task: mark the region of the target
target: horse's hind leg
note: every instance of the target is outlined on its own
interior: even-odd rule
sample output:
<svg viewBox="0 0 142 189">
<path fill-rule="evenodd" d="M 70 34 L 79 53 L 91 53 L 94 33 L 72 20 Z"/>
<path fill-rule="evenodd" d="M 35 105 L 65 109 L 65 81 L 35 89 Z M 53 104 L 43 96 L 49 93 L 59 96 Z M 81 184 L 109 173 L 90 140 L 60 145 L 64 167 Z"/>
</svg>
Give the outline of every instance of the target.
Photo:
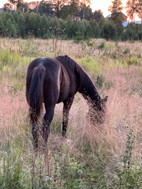
<svg viewBox="0 0 142 189">
<path fill-rule="evenodd" d="M 46 112 L 44 116 L 43 125 L 43 138 L 45 142 L 46 143 L 47 143 L 48 137 L 50 133 L 50 124 L 53 118 L 55 105 L 49 106 L 49 107 L 45 105 Z"/>
<path fill-rule="evenodd" d="M 75 97 L 69 97 L 62 103 L 64 103 L 63 110 L 63 115 L 62 130 L 62 136 L 65 137 L 66 137 L 67 126 L 68 124 L 69 111 L 73 102 L 74 98 Z"/>
<path fill-rule="evenodd" d="M 31 109 L 29 109 L 29 114 L 32 126 L 32 132 L 33 140 L 34 150 L 37 151 L 38 149 L 38 139 L 39 135 L 38 131 L 39 131 L 37 123 L 38 119 L 33 110 Z"/>
<path fill-rule="evenodd" d="M 32 134 L 34 142 L 34 149 L 37 150 L 38 148 L 38 128 L 37 124 L 33 124 L 35 125 L 32 125 Z"/>
</svg>

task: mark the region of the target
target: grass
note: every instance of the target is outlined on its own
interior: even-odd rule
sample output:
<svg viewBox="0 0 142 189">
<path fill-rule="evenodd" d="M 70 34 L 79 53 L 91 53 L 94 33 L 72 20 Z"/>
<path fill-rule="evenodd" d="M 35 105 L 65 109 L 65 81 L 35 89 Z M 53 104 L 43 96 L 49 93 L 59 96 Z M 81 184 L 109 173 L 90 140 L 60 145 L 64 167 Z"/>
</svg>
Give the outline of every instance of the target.
<svg viewBox="0 0 142 189">
<path fill-rule="evenodd" d="M 91 46 L 86 43 L 75 43 L 72 41 L 56 41 L 56 48 L 52 40 L 28 39 L 30 40 L 14 39 L 0 39 L 0 130 L 0 188 L 5 189 L 26 189 L 63 188 L 68 189 L 72 188 L 89 189 L 95 188 L 112 189 L 119 188 L 121 189 L 142 188 L 141 169 L 141 148 L 142 130 L 141 126 L 142 120 L 141 114 L 142 110 L 142 90 L 141 86 L 142 76 L 142 60 L 141 56 L 142 50 L 140 42 L 131 43 L 125 42 L 114 43 L 105 41 L 100 39 L 94 39 L 90 40 Z M 27 66 L 35 57 L 53 57 L 60 54 L 61 55 L 67 54 L 77 61 L 90 75 L 101 97 L 108 96 L 106 120 L 104 125 L 92 125 L 87 117 L 88 107 L 86 102 L 80 94 L 76 95 L 75 100 L 71 109 L 68 129 L 67 134 L 67 139 L 62 138 L 61 133 L 62 111 L 62 103 L 56 106 L 54 119 L 51 125 L 51 132 L 48 143 L 48 156 L 45 157 L 41 150 L 36 157 L 35 155 L 32 143 L 31 129 L 28 118 L 28 107 L 25 98 L 25 82 Z"/>
</svg>

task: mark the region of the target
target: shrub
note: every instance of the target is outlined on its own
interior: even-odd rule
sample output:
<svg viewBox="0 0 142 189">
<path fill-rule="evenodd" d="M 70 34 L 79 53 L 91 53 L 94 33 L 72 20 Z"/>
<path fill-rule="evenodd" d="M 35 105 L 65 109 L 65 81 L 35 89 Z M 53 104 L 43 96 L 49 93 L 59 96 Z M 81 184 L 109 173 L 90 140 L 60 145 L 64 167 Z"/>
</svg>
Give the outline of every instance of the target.
<svg viewBox="0 0 142 189">
<path fill-rule="evenodd" d="M 100 49 L 106 48 L 105 47 L 105 41 L 101 41 L 97 48 Z"/>
<path fill-rule="evenodd" d="M 105 38 L 108 42 L 109 39 L 113 39 L 113 41 L 116 37 L 117 29 L 116 30 L 116 25 L 111 21 L 106 21 L 105 23 L 104 21 L 104 25 L 103 23 L 101 34 L 102 32 L 102 37 Z"/>
<path fill-rule="evenodd" d="M 128 61 L 128 65 L 137 65 L 138 63 L 138 58 L 136 56 L 132 56 Z"/>
<path fill-rule="evenodd" d="M 79 59 L 78 62 L 87 72 L 96 72 L 94 73 L 100 74 L 101 72 L 101 68 L 98 63 L 94 58 L 90 56 L 86 56 L 86 57 Z"/>
</svg>

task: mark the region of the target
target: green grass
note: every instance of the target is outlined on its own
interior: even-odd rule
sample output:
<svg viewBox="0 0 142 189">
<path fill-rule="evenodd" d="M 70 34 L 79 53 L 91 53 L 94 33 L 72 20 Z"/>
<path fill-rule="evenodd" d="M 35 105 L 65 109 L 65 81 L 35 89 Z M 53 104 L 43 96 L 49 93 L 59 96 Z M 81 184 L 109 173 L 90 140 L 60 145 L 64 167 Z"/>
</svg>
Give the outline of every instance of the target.
<svg viewBox="0 0 142 189">
<path fill-rule="evenodd" d="M 89 56 L 85 56 L 85 57 L 78 59 L 78 62 L 87 72 L 92 73 L 100 74 L 101 72 L 101 68 L 99 64 L 95 59 L 94 57 Z"/>
</svg>

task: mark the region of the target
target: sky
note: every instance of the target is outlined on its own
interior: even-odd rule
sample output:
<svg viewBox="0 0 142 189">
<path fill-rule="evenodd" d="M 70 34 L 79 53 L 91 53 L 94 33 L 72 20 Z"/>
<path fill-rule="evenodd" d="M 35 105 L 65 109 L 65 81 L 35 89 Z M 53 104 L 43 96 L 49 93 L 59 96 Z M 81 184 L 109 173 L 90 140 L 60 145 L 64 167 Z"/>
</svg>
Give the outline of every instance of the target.
<svg viewBox="0 0 142 189">
<path fill-rule="evenodd" d="M 108 12 L 108 8 L 111 4 L 112 6 L 112 0 L 91 0 L 91 7 L 93 11 L 96 10 L 102 9 L 100 10 L 103 12 L 104 16 L 107 16 L 111 13 Z M 4 6 L 2 5 L 8 2 L 8 0 L 0 0 L 0 7 Z M 123 6 L 126 6 L 126 1 L 128 0 L 123 0 L 122 3 L 123 1 Z M 27 0 L 28 2 L 33 1 L 38 1 L 36 0 Z M 122 12 L 126 13 L 125 10 Z"/>
<path fill-rule="evenodd" d="M 111 4 L 112 6 L 112 0 L 91 0 L 92 5 L 91 6 L 93 11 L 96 10 L 102 9 L 100 10 L 102 11 L 104 16 L 108 16 L 110 13 L 108 10 L 108 8 Z M 124 0 L 122 1 L 123 3 L 123 7 L 127 6 L 126 5 L 126 1 L 128 0 Z M 124 10 L 121 12 L 126 13 L 126 11 Z"/>
</svg>

